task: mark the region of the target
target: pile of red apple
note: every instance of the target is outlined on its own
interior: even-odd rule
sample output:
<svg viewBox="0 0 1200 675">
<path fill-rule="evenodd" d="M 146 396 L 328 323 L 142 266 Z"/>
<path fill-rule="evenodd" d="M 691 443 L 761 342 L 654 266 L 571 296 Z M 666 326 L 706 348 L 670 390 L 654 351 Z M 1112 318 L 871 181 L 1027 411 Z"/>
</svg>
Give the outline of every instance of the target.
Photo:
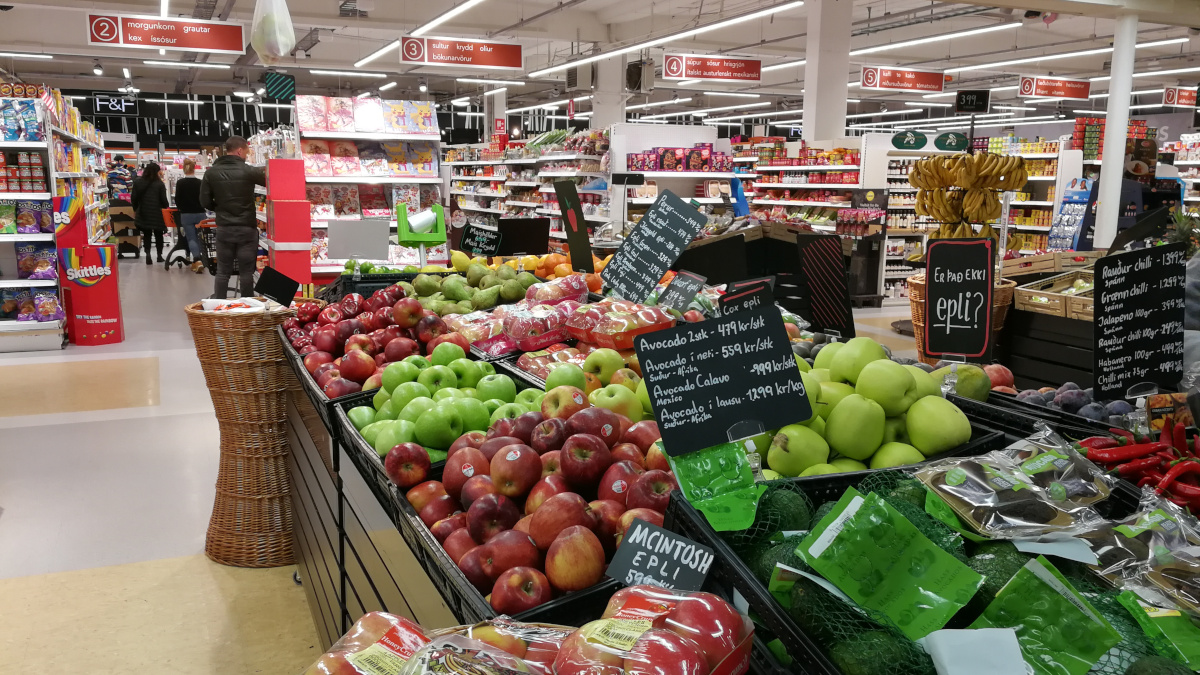
<svg viewBox="0 0 1200 675">
<path fill-rule="evenodd" d="M 405 497 L 467 578 L 501 613 L 516 614 L 551 600 L 555 594 L 582 590 L 599 582 L 626 529 L 638 518 L 661 526 L 675 478 L 656 442 L 660 437 L 656 422 L 646 421 L 636 423 L 606 408 L 590 407 L 583 395 L 549 410 L 553 417 L 537 412 L 496 420 L 486 432 L 464 433 L 449 449 L 441 481 L 431 480 L 414 485 Z M 384 458 L 385 470 L 396 484 L 413 484 L 406 471 L 426 471 L 401 444 Z"/>
<path fill-rule="evenodd" d="M 283 328 L 290 343 L 303 358 L 305 368 L 325 394 L 331 399 L 380 386 L 383 368 L 389 363 L 400 361 L 414 354 L 429 354 L 440 342 L 453 342 L 469 352 L 470 344 L 464 336 L 451 331 L 439 315 L 422 307 L 418 299 L 406 296 L 404 288 L 397 284 L 375 291 L 368 299 L 354 292 L 323 308 L 313 301 L 296 304 L 296 315 L 283 323 Z"/>
</svg>

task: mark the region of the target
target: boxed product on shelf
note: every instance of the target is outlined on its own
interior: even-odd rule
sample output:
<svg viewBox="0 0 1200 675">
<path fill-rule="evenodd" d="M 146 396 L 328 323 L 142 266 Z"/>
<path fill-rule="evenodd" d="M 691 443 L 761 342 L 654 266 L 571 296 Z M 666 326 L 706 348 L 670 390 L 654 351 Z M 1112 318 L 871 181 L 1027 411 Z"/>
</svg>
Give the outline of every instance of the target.
<svg viewBox="0 0 1200 675">
<path fill-rule="evenodd" d="M 358 185 L 334 185 L 332 191 L 335 219 L 347 219 L 356 220 L 361 218 L 361 210 L 358 189 Z"/>
<path fill-rule="evenodd" d="M 301 143 L 301 151 L 304 164 L 305 174 L 309 176 L 332 176 L 333 172 L 331 160 L 331 150 L 328 141 L 317 139 L 303 139 Z"/>
<path fill-rule="evenodd" d="M 357 147 L 353 141 L 331 141 L 329 145 L 331 169 L 334 176 L 351 176 L 362 175 L 364 171 L 359 160 Z"/>
<path fill-rule="evenodd" d="M 328 131 L 329 127 L 326 109 L 325 97 L 312 95 L 296 95 L 295 108 L 298 128 L 301 132 L 322 131 Z"/>
<path fill-rule="evenodd" d="M 354 99 L 341 97 L 329 97 L 325 99 L 326 109 L 327 130 L 331 132 L 355 132 Z"/>
<path fill-rule="evenodd" d="M 354 128 L 356 132 L 383 132 L 384 122 L 382 103 L 380 99 L 375 97 L 359 97 L 354 99 Z"/>
<path fill-rule="evenodd" d="M 357 186 L 358 190 L 362 217 L 367 218 L 388 218 L 391 214 L 391 210 L 388 205 L 383 184 L 362 184 Z"/>
</svg>

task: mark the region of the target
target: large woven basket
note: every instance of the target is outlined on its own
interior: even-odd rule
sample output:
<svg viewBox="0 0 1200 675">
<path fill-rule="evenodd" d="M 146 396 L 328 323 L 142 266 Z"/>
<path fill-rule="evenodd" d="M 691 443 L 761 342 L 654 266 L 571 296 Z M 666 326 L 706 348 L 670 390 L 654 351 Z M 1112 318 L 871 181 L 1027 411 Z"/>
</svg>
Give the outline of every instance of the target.
<svg viewBox="0 0 1200 675">
<path fill-rule="evenodd" d="M 247 393 L 272 392 L 286 390 L 295 379 L 291 369 L 285 361 L 225 361 L 209 362 L 201 359 L 201 365 L 208 389 Z"/>
<path fill-rule="evenodd" d="M 921 362 L 931 365 L 936 364 L 941 358 L 927 355 L 924 350 L 925 340 L 925 273 L 920 273 L 907 278 L 911 311 L 918 357 Z M 1001 278 L 995 285 L 993 291 L 992 322 L 993 333 L 1002 329 L 1012 302 L 1016 285 L 1015 281 Z"/>
</svg>

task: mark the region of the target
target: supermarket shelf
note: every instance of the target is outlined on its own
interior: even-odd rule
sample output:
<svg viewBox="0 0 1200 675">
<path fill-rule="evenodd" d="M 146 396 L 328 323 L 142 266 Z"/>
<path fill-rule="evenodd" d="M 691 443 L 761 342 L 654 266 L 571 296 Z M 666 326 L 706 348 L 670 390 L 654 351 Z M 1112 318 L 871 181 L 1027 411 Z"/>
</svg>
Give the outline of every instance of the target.
<svg viewBox="0 0 1200 675">
<path fill-rule="evenodd" d="M 53 241 L 56 236 L 52 233 L 34 233 L 30 234 L 0 234 L 0 242 L 13 242 L 36 241 Z"/>
<path fill-rule="evenodd" d="M 471 205 L 457 205 L 459 209 L 480 212 L 501 214 L 503 211 L 502 209 L 488 208 Z"/>
<path fill-rule="evenodd" d="M 522 158 L 518 159 L 509 159 L 504 161 L 505 164 L 531 164 L 536 163 L 541 160 L 537 158 Z"/>
<path fill-rule="evenodd" d="M 889 186 L 885 188 L 892 192 L 917 192 L 919 189 L 911 187 L 895 186 Z"/>
<path fill-rule="evenodd" d="M 53 132 L 68 140 L 79 143 L 82 146 L 98 150 L 104 150 L 101 146 L 70 133 L 65 130 L 52 125 L 50 127 Z"/>
<path fill-rule="evenodd" d="M 432 134 L 400 133 L 347 132 L 343 131 L 301 131 L 300 136 L 315 139 L 373 140 L 426 140 L 436 142 L 440 141 L 440 135 L 436 133 Z"/>
<path fill-rule="evenodd" d="M 594 214 L 584 216 L 585 220 L 595 222 L 609 222 L 612 217 Z M 559 218 L 563 217 L 561 211 L 550 209 L 537 209 L 537 213 Z"/>
<path fill-rule="evenodd" d="M 758 172 L 772 171 L 841 171 L 860 170 L 859 165 L 820 165 L 778 166 L 766 166 L 760 165 L 755 167 Z"/>
<path fill-rule="evenodd" d="M 443 161 L 442 164 L 448 166 L 457 166 L 480 165 L 491 165 L 504 164 L 504 161 L 496 160 L 478 161 Z"/>
<path fill-rule="evenodd" d="M 449 180 L 485 181 L 505 181 L 505 176 L 472 176 L 452 175 Z"/>
<path fill-rule="evenodd" d="M 0 143 L 0 149 L 46 149 L 47 145 L 45 141 L 4 141 Z"/>
<path fill-rule="evenodd" d="M 1183 201 L 1188 202 L 1200 202 L 1200 196 L 1185 196 L 1183 200 Z"/>
<path fill-rule="evenodd" d="M 565 232 L 560 232 L 552 231 L 548 234 L 552 238 L 566 240 L 567 236 Z"/>
<path fill-rule="evenodd" d="M 583 160 L 587 160 L 600 161 L 603 157 L 595 155 L 589 155 L 570 153 L 565 154 L 544 155 L 535 160 L 540 162 L 549 161 Z"/>
<path fill-rule="evenodd" d="M 570 170 L 572 171 L 558 171 L 540 172 L 537 174 L 539 178 L 543 177 L 604 177 L 609 174 L 602 172 L 594 172 Z"/>
<path fill-rule="evenodd" d="M 911 270 L 905 270 L 901 271 L 895 271 L 885 272 L 884 278 L 889 279 L 895 279 L 906 278 L 913 275 L 915 273 Z"/>
<path fill-rule="evenodd" d="M 1031 231 L 1044 232 L 1050 232 L 1051 226 L 1016 225 L 1008 225 L 1010 229 Z"/>
<path fill-rule="evenodd" d="M 26 321 L 4 321 L 0 323 L 0 333 L 13 332 L 18 332 L 42 330 L 62 330 L 62 321 L 52 322 Z"/>
<path fill-rule="evenodd" d="M 798 183 L 782 182 L 780 183 L 763 183 L 758 185 L 759 189 L 764 189 L 768 190 L 777 189 L 788 189 L 827 188 L 850 189 L 859 189 L 859 183 L 850 184 L 846 183 L 832 184 L 808 183 Z"/>
<path fill-rule="evenodd" d="M 925 236 L 927 232 L 915 230 L 897 230 L 893 229 L 886 232 L 887 236 L 905 237 L 910 236 Z"/>
<path fill-rule="evenodd" d="M 256 219 L 263 222 L 267 222 L 267 216 L 265 212 L 260 211 L 256 211 L 255 216 L 256 214 Z"/>
<path fill-rule="evenodd" d="M 41 280 L 19 279 L 0 279 L 0 288 L 25 287 L 56 287 L 58 282 L 55 280 Z"/>
<path fill-rule="evenodd" d="M 0 200 L 18 200 L 22 199 L 35 200 L 46 200 L 51 198 L 51 192 L 15 192 L 17 193 L 9 192 L 8 193 L 0 192 Z"/>
<path fill-rule="evenodd" d="M 626 173 L 639 173 L 645 177 L 654 178 L 709 178 L 716 179 L 733 177 L 737 174 L 730 172 L 696 172 L 674 171 L 644 171 L 640 172 L 634 171 Z"/>
<path fill-rule="evenodd" d="M 98 177 L 98 174 L 93 172 L 55 172 L 54 176 L 58 179 L 92 178 Z"/>
<path fill-rule="evenodd" d="M 1174 163 L 1175 166 L 1200 166 L 1200 160 L 1176 160 Z M 1101 160 L 1090 160 L 1094 163 L 1099 164 Z M 1086 160 L 1085 163 L 1089 163 Z"/>
<path fill-rule="evenodd" d="M 505 185 L 512 187 L 539 187 L 543 184 L 539 181 L 506 181 Z"/>
<path fill-rule="evenodd" d="M 701 197 L 688 197 L 680 196 L 685 201 L 695 201 L 702 204 L 720 204 L 724 202 L 721 198 Z M 628 198 L 628 204 L 651 204 L 658 200 L 656 198 Z"/>
<path fill-rule="evenodd" d="M 814 201 L 796 200 L 782 200 L 756 199 L 752 201 L 753 204 L 772 205 L 797 206 L 810 206 L 823 207 L 846 208 L 852 205 L 849 203 L 841 203 Z"/>
<path fill-rule="evenodd" d="M 389 176 L 306 176 L 306 182 L 313 183 L 343 183 L 366 184 L 434 184 L 443 182 L 440 177 L 432 176 L 411 177 Z"/>
<path fill-rule="evenodd" d="M 583 194 L 606 194 L 609 189 L 597 189 L 577 188 L 577 192 Z M 555 190 L 551 187 L 543 187 L 539 189 L 539 193 L 555 193 Z"/>
<path fill-rule="evenodd" d="M 494 198 L 502 198 L 507 196 L 507 193 L 496 193 L 476 192 L 452 190 L 448 192 L 451 195 L 459 195 Z"/>
<path fill-rule="evenodd" d="M 522 201 L 508 200 L 504 202 L 506 206 L 529 207 L 536 208 L 543 206 L 543 203 L 539 202 L 528 202 Z"/>
<path fill-rule="evenodd" d="M 1057 176 L 1053 175 L 1051 176 L 1027 176 L 1027 180 L 1032 181 L 1053 181 L 1057 179 Z"/>
<path fill-rule="evenodd" d="M 816 223 L 806 223 L 810 227 L 817 230 L 830 231 L 836 231 L 837 228 L 836 225 L 824 225 Z"/>
<path fill-rule="evenodd" d="M 90 212 L 99 208 L 108 206 L 108 203 L 105 199 L 100 201 L 96 201 L 90 204 L 85 207 L 85 212 Z"/>
<path fill-rule="evenodd" d="M 1052 207 L 1055 203 L 1052 201 L 1047 201 L 1029 200 L 1027 201 L 1015 201 L 1010 203 L 1010 207 L 1033 206 Z"/>
<path fill-rule="evenodd" d="M 1057 153 L 1015 153 L 1016 156 L 1033 159 L 1047 159 L 1058 158 L 1059 154 Z"/>
<path fill-rule="evenodd" d="M 319 274 L 342 273 L 345 269 L 344 263 L 343 265 L 313 265 L 311 269 L 312 273 Z"/>
<path fill-rule="evenodd" d="M 885 307 L 894 306 L 909 306 L 910 302 L 908 298 L 884 298 L 881 305 Z"/>
<path fill-rule="evenodd" d="M 731 161 L 737 163 L 746 162 L 753 162 L 757 163 L 759 161 L 759 157 L 755 156 L 748 156 L 744 157 L 733 157 Z"/>
</svg>

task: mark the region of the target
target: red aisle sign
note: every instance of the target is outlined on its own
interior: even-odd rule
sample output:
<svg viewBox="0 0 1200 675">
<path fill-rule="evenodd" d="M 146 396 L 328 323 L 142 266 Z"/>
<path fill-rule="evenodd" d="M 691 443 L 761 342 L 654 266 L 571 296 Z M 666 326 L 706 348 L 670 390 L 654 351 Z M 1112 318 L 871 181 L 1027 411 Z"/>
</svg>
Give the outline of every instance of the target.
<svg viewBox="0 0 1200 675">
<path fill-rule="evenodd" d="M 759 82 L 761 73 L 761 61 L 757 59 L 736 58 L 715 56 L 672 54 L 668 53 L 664 57 L 662 73 L 665 80 L 699 79 L 706 80 Z"/>
<path fill-rule="evenodd" d="M 426 65 L 439 66 L 521 70 L 523 68 L 522 49 L 519 44 L 477 40 L 444 38 L 438 37 L 403 37 L 401 43 L 401 61 L 407 63 L 421 63 Z"/>
<path fill-rule="evenodd" d="M 1035 76 L 1020 76 L 1018 96 L 1023 97 L 1048 97 L 1081 100 L 1088 100 L 1090 92 L 1090 80 L 1085 80 L 1057 77 Z"/>
<path fill-rule="evenodd" d="M 870 90 L 908 91 L 919 92 L 943 92 L 944 80 L 943 71 L 908 68 L 900 68 L 880 66 L 862 66 L 861 73 L 860 88 Z"/>
<path fill-rule="evenodd" d="M 568 120 L 573 120 L 575 116 L 575 110 L 574 99 L 568 101 L 567 110 L 567 114 Z"/>
<path fill-rule="evenodd" d="M 230 54 L 245 54 L 245 42 L 242 25 L 235 23 L 190 19 L 180 19 L 112 14 L 88 14 L 88 45 Z"/>
<path fill-rule="evenodd" d="M 116 254 L 116 245 L 101 245 L 72 248 L 58 248 L 59 272 L 63 290 L 67 332 L 71 342 L 78 345 L 93 345 L 119 343 L 124 340 Z"/>
<path fill-rule="evenodd" d="M 1173 87 L 1168 86 L 1164 88 L 1163 101 L 1163 106 L 1190 107 L 1196 107 L 1197 103 L 1197 89 L 1193 88 Z"/>
</svg>

